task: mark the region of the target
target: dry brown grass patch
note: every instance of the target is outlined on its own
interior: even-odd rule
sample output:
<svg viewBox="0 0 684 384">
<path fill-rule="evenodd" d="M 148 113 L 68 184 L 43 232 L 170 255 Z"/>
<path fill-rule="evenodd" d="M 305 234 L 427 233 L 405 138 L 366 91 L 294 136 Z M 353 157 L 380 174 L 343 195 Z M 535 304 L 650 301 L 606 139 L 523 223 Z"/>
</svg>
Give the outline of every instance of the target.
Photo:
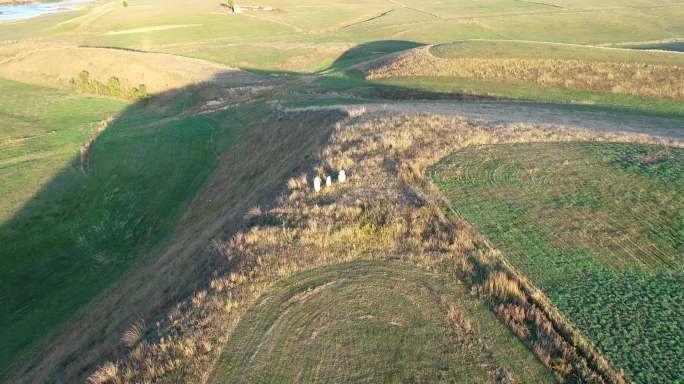
<svg viewBox="0 0 684 384">
<path fill-rule="evenodd" d="M 158 321 L 145 346 L 121 356 L 118 373 L 132 372 L 132 380 L 139 382 L 204 382 L 224 345 L 242 315 L 261 295 L 279 280 L 310 269 L 358 260 L 400 259 L 434 271 L 456 276 L 476 294 L 489 301 L 494 311 L 559 378 L 574 378 L 602 383 L 622 383 L 624 379 L 573 326 L 554 309 L 542 293 L 516 272 L 490 244 L 455 213 L 443 211 L 444 201 L 422 170 L 453 151 L 473 144 L 536 141 L 600 140 L 660 142 L 654 138 L 642 135 L 598 133 L 575 129 L 544 128 L 531 125 L 486 125 L 452 117 L 429 115 L 380 114 L 350 115 L 345 123 L 337 124 L 323 152 L 323 160 L 311 166 L 319 172 L 333 172 L 338 164 L 353 164 L 348 182 L 314 194 L 303 173 L 291 179 L 273 207 L 261 210 L 260 220 L 247 220 L 248 228 L 238 232 L 228 240 L 214 239 L 211 249 L 229 261 L 231 269 L 216 272 L 206 287 L 175 306 Z M 458 327 L 467 330 L 472 327 L 447 308 L 445 312 Z M 111 362 L 102 368 L 112 369 Z"/>
<path fill-rule="evenodd" d="M 469 58 L 445 59 L 431 55 L 429 46 L 412 50 L 407 53 L 371 64 L 366 71 L 368 79 L 379 79 L 393 77 L 431 76 L 473 78 L 483 80 L 496 80 L 529 82 L 544 86 L 616 93 L 630 95 L 684 100 L 684 68 L 675 66 L 633 63 L 585 62 L 577 60 L 539 59 L 491 59 Z"/>
<path fill-rule="evenodd" d="M 141 339 L 145 328 L 144 320 L 140 319 L 132 324 L 122 335 L 121 340 L 125 346 L 129 348 L 133 348 Z"/>
</svg>

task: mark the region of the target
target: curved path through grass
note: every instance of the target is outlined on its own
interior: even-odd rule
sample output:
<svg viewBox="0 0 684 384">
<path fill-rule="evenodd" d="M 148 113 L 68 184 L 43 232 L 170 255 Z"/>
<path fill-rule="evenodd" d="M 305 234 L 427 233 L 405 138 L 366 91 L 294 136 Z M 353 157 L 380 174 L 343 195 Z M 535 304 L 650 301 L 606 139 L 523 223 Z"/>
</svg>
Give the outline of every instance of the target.
<svg viewBox="0 0 684 384">
<path fill-rule="evenodd" d="M 356 262 L 301 273 L 277 284 L 273 290 L 261 297 L 257 304 L 241 319 L 226 347 L 210 383 L 258 383 L 307 382 L 313 383 L 363 382 L 437 382 L 492 383 L 504 377 L 515 378 L 521 382 L 553 382 L 553 378 L 525 347 L 452 277 L 432 273 L 405 263 L 383 262 Z"/>
</svg>

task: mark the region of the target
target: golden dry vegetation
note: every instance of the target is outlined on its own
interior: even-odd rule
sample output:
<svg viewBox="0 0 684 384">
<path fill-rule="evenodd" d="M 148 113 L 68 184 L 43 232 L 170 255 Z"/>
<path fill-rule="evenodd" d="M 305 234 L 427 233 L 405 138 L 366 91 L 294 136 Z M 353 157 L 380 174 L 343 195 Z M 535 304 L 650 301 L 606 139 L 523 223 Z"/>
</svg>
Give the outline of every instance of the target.
<svg viewBox="0 0 684 384">
<path fill-rule="evenodd" d="M 340 169 L 347 169 L 351 177 L 346 184 L 335 184 L 316 195 L 311 188 L 311 174 L 303 173 L 289 180 L 287 188 L 270 208 L 254 206 L 243 218 L 245 229 L 237 232 L 228 240 L 214 238 L 206 250 L 226 261 L 224 268 L 217 268 L 210 283 L 142 330 L 136 320 L 121 341 L 121 353 L 116 359 L 102 365 L 89 378 L 89 383 L 158 382 L 203 382 L 208 379 L 222 349 L 239 320 L 257 299 L 281 280 L 314 268 L 362 260 L 398 260 L 457 277 L 477 295 L 488 302 L 496 314 L 558 377 L 609 383 L 624 383 L 623 375 L 598 353 L 591 343 L 552 306 L 543 294 L 518 273 L 488 242 L 457 215 L 442 212 L 445 201 L 423 173 L 424 169 L 453 150 L 471 145 L 511 142 L 593 140 L 663 144 L 664 140 L 645 135 L 600 133 L 577 129 L 546 128 L 523 124 L 491 125 L 470 122 L 460 118 L 421 114 L 407 115 L 388 113 L 367 114 L 364 108 L 348 107 L 346 121 L 335 123 L 333 133 L 321 152 L 321 160 L 312 164 L 315 175 L 331 174 Z M 316 113 L 338 113 L 336 108 L 320 108 Z"/>
<path fill-rule="evenodd" d="M 395 77 L 448 77 L 471 78 L 482 80 L 511 81 L 536 84 L 541 86 L 560 87 L 577 90 L 607 92 L 638 96 L 684 100 L 684 67 L 672 65 L 644 64 L 636 62 L 591 62 L 579 60 L 563 59 L 497 58 L 441 58 L 431 54 L 431 47 L 421 47 L 408 52 L 381 59 L 365 66 L 366 78 L 371 80 Z"/>
<path fill-rule="evenodd" d="M 643 135 L 598 134 L 584 130 L 552 130 L 529 125 L 487 125 L 444 116 L 398 114 L 401 104 L 391 113 L 368 114 L 364 108 L 292 110 L 254 111 L 251 106 L 269 100 L 293 98 L 302 105 L 319 96 L 325 104 L 349 97 L 427 98 L 421 88 L 394 87 L 346 76 L 348 66 L 420 44 L 483 38 L 499 38 L 597 44 L 670 38 L 681 32 L 681 4 L 654 4 L 641 0 L 603 4 L 553 4 L 519 1 L 472 1 L 446 5 L 440 0 L 309 2 L 283 0 L 273 12 L 249 11 L 239 16 L 230 14 L 220 1 L 196 1 L 142 0 L 96 2 L 75 13 L 62 12 L 24 21 L 1 23 L 0 78 L 118 98 L 139 99 L 111 92 L 98 92 L 101 83 L 131 94 L 161 94 L 134 106 L 160 114 L 136 125 L 136 114 L 125 116 L 122 124 L 135 128 L 120 141 L 123 154 L 139 141 L 178 155 L 194 150 L 184 142 L 202 131 L 200 124 L 234 119 L 244 130 L 230 151 L 209 145 L 196 152 L 216 155 L 216 168 L 205 168 L 208 179 L 192 201 L 177 200 L 178 220 L 170 221 L 163 237 L 150 239 L 141 255 L 121 251 L 132 262 L 122 277 L 95 276 L 110 285 L 95 294 L 63 323 L 31 327 L 28 321 L 14 321 L 42 338 L 25 353 L 7 352 L 8 382 L 83 382 L 89 375 L 91 383 L 206 381 L 233 329 L 261 294 L 285 278 L 313 268 L 361 260 L 394 259 L 458 277 L 474 295 L 486 301 L 496 315 L 559 377 L 621 383 L 623 377 L 482 236 L 454 213 L 442 213 L 447 203 L 422 173 L 425 168 L 453 150 L 480 143 L 573 140 L 599 140 L 677 144 Z M 444 59 L 431 55 L 429 49 L 372 62 L 368 79 L 401 76 L 459 76 L 517 84 L 574 89 L 663 98 L 665 106 L 643 105 L 643 111 L 679 110 L 679 100 L 684 100 L 682 67 L 654 64 L 593 62 L 558 58 Z M 93 136 L 80 142 L 80 158 L 74 149 L 73 167 L 89 178 L 98 172 L 91 148 L 107 125 L 104 114 L 93 121 Z M 344 166 L 352 180 L 315 196 L 311 190 L 312 171 L 329 174 Z M 179 156 L 154 176 L 164 180 L 178 166 L 201 163 Z M 64 271 L 38 263 L 57 281 L 75 283 Z M 88 223 L 60 202 L 53 205 L 61 216 Z M 167 151 L 163 140 L 177 132 L 179 146 Z M 165 191 L 164 183 L 130 178 L 136 183 Z M 23 242 L 57 255 L 63 248 Z M 20 299 L 35 303 L 21 284 L 16 284 Z M 121 197 L 131 188 L 120 182 L 111 187 Z M 144 208 L 144 220 L 157 221 L 161 215 Z M 550 101 L 540 97 L 511 96 L 508 90 L 496 96 Z M 137 202 L 127 198 L 120 203 L 125 212 Z M 127 237 L 113 237 L 112 244 L 132 243 Z M 145 232 L 132 225 L 124 229 L 142 237 Z M 78 87 L 74 80 L 87 71 L 88 79 Z M 10 128 L 23 129 L 6 113 Z M 605 105 L 633 105 L 620 99 Z M 294 85 L 291 89 L 278 89 L 275 83 Z M 73 239 L 83 237 L 85 231 L 72 231 Z M 31 154 L 8 162 L 36 159 Z M 103 259 L 100 252 L 90 252 L 97 262 Z M 0 4 L 26 2 L 22 0 L 0 0 Z M 192 89 L 187 98 L 175 90 Z M 230 109 L 235 115 L 213 114 Z M 77 264 L 63 263 L 80 273 Z M 176 120 L 185 125 L 168 128 Z M 70 117 L 70 108 L 58 112 Z M 307 72 L 304 77 L 287 71 Z"/>
<path fill-rule="evenodd" d="M 59 46 L 37 42 L 16 42 L 0 45 L 0 77 L 37 85 L 46 85 L 61 88 L 71 88 L 71 79 L 78 79 L 81 71 L 87 71 L 91 80 L 106 84 L 110 78 L 118 78 L 122 88 L 133 88 L 144 84 L 148 93 L 153 94 L 211 81 L 220 84 L 236 84 L 246 81 L 254 81 L 254 76 L 242 71 L 202 60 L 161 53 L 139 52 L 131 50 L 83 47 L 70 45 Z"/>
</svg>

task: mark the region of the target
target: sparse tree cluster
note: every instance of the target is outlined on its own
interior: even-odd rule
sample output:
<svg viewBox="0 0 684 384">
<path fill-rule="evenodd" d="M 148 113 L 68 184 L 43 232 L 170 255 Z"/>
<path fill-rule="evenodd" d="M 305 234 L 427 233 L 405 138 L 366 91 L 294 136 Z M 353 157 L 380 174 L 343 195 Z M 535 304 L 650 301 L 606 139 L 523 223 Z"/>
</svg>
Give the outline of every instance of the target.
<svg viewBox="0 0 684 384">
<path fill-rule="evenodd" d="M 136 87 L 129 88 L 123 87 L 118 77 L 110 77 L 105 84 L 98 80 L 92 79 L 91 80 L 89 71 L 84 70 L 79 73 L 78 78 L 72 78 L 70 82 L 71 86 L 76 90 L 83 92 L 106 96 L 108 96 L 136 100 L 143 99 L 149 96 L 145 84 L 141 84 Z"/>
</svg>

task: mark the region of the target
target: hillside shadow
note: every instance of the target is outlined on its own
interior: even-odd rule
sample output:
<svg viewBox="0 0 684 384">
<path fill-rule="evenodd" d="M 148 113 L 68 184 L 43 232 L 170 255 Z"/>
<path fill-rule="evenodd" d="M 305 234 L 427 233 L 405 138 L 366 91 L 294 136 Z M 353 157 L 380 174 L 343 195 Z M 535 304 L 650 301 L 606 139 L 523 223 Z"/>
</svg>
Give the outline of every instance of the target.
<svg viewBox="0 0 684 384">
<path fill-rule="evenodd" d="M 0 360 L 1 381 L 43 382 L 52 380 L 72 382 L 79 379 L 119 345 L 118 337 L 133 317 L 153 318 L 178 299 L 205 283 L 205 276 L 225 261 L 205 251 L 213 236 L 230 236 L 247 210 L 258 205 L 267 206 L 295 171 L 298 175 L 320 150 L 333 124 L 343 115 L 330 112 L 285 118 L 267 104 L 282 81 L 256 78 L 225 89 L 222 78 L 158 94 L 151 99 L 130 104 L 120 112 L 83 156 L 73 147 L 75 155 L 8 220 L 0 225 Z M 225 178 L 212 181 L 211 176 L 220 170 Z M 226 104 L 239 104 L 240 108 L 220 108 Z M 260 161 L 260 153 L 268 158 Z"/>
<path fill-rule="evenodd" d="M 343 69 L 355 64 L 389 54 L 419 47 L 425 44 L 411 41 L 397 40 L 384 40 L 382 41 L 373 41 L 360 44 L 346 51 L 335 60 L 326 70 L 338 70 Z"/>
<path fill-rule="evenodd" d="M 182 131 L 179 111 L 190 106 L 194 89 L 178 89 L 157 95 L 161 99 L 175 99 L 162 109 L 155 99 L 133 103 L 123 109 L 97 139 L 85 156 L 78 155 L 79 148 L 71 149 L 75 154 L 13 217 L 0 226 L 0 291 L 3 295 L 0 322 L 0 372 L 4 372 L 10 363 L 19 364 L 32 358 L 28 348 L 51 333 L 124 272 L 134 260 L 173 227 L 173 223 L 201 183 L 214 159 L 198 152 L 213 135 L 228 134 L 229 128 L 198 119 L 197 123 L 202 125 L 191 137 Z M 217 150 L 226 143 L 216 144 Z"/>
<path fill-rule="evenodd" d="M 663 43 L 649 44 L 645 44 L 632 46 L 628 47 L 632 49 L 645 50 L 665 51 L 678 52 L 684 52 L 684 41 L 678 41 L 674 42 Z"/>
<path fill-rule="evenodd" d="M 307 99 L 339 88 L 356 98 L 381 100 L 418 99 L 467 99 L 464 95 L 419 91 L 404 87 L 374 84 L 344 69 L 350 65 L 388 53 L 421 45 L 406 41 L 379 41 L 362 44 L 340 55 L 329 68 L 344 75 L 337 78 L 290 72 L 271 72 L 245 68 L 240 81 L 230 81 L 234 73 L 223 73 L 208 81 L 154 95 L 153 99 L 136 102 L 125 107 L 96 139 L 83 158 L 76 147 L 69 162 L 5 223 L 0 224 L 0 341 L 0 377 L 20 381 L 81 381 L 100 361 L 120 349 L 119 335 L 136 317 L 151 321 L 164 314 L 165 308 L 204 284 L 211 271 L 228 267 L 225 260 L 206 250 L 212 237 L 228 237 L 242 225 L 244 213 L 256 206 L 268 207 L 290 177 L 307 171 L 319 156 L 334 123 L 345 117 L 340 111 L 285 113 L 268 105 L 271 100 Z M 298 80 L 309 76 L 320 76 L 314 83 Z"/>
</svg>

